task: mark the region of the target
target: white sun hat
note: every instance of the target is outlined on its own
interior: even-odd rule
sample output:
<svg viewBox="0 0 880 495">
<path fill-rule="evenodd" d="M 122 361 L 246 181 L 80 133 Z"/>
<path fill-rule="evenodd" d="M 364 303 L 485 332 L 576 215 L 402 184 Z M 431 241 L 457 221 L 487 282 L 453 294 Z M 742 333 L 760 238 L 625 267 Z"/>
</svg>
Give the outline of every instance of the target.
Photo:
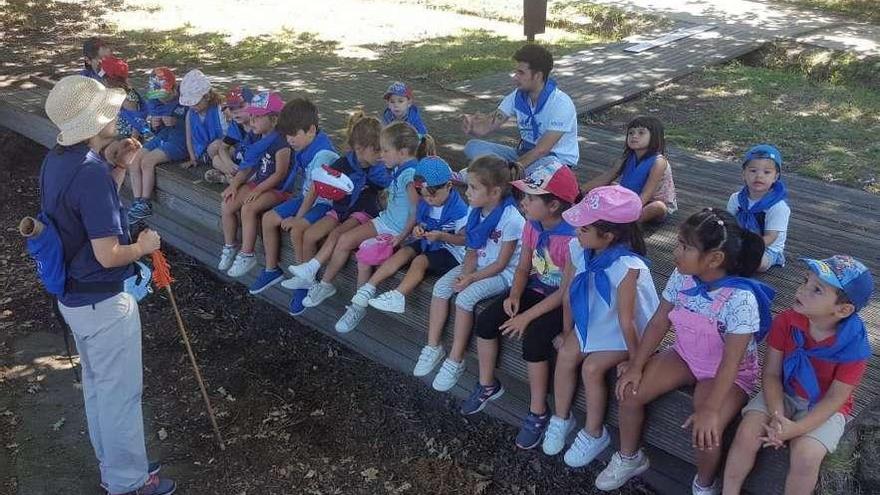
<svg viewBox="0 0 880 495">
<path fill-rule="evenodd" d="M 56 139 L 60 145 L 69 146 L 81 142 L 98 135 L 103 128 L 116 119 L 121 106 L 127 95 L 122 89 L 110 89 L 94 79 L 78 75 L 64 77 L 56 83 L 46 99 L 45 110 L 48 117 L 61 130 Z"/>
<path fill-rule="evenodd" d="M 180 86 L 180 94 L 179 101 L 182 106 L 192 106 L 198 104 L 204 95 L 208 93 L 211 88 L 211 84 L 207 76 L 201 70 L 195 69 L 188 72 L 181 81 Z"/>
</svg>

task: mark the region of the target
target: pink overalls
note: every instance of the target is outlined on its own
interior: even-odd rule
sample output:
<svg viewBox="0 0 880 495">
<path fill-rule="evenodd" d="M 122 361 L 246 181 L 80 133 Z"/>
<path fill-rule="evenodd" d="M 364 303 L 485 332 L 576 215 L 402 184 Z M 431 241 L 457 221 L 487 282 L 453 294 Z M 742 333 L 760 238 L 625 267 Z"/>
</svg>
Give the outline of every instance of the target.
<svg viewBox="0 0 880 495">
<path fill-rule="evenodd" d="M 687 297 L 681 292 L 695 285 L 692 278 L 687 277 L 678 296 L 678 302 L 668 316 L 675 330 L 676 338 L 674 349 L 685 362 L 698 381 L 714 378 L 722 361 L 724 350 L 724 340 L 719 330 L 719 317 L 722 309 L 733 294 L 734 289 L 729 287 L 722 288 L 717 294 L 711 305 L 711 317 L 691 311 L 686 306 Z M 757 354 L 749 351 L 744 357 L 734 382 L 748 395 L 752 394 L 760 377 L 760 371 Z"/>
</svg>

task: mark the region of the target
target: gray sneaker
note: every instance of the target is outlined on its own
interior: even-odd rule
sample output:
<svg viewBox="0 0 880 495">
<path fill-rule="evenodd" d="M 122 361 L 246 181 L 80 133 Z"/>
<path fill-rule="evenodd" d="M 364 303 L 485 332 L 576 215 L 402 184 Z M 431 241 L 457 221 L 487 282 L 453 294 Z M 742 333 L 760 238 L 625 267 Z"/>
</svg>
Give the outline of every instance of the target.
<svg viewBox="0 0 880 495">
<path fill-rule="evenodd" d="M 308 308 L 316 307 L 326 300 L 328 298 L 334 295 L 337 291 L 334 285 L 324 282 L 320 282 L 310 287 L 308 293 L 308 294 L 303 301 L 303 305 Z"/>
<path fill-rule="evenodd" d="M 348 305 L 346 311 L 335 326 L 335 330 L 340 333 L 348 333 L 355 329 L 366 314 L 366 307 L 363 307 L 356 304 Z"/>
</svg>

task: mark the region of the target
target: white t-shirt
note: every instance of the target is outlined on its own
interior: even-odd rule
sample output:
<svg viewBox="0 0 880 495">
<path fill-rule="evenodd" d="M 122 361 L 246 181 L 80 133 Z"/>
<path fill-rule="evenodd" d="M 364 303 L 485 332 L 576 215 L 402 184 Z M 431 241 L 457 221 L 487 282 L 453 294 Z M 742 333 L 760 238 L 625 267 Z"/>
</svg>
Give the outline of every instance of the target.
<svg viewBox="0 0 880 495">
<path fill-rule="evenodd" d="M 465 246 L 454 245 L 449 243 L 444 242 L 442 247 L 451 253 L 460 264 L 463 260 L 465 251 Z M 443 206 L 431 207 L 429 213 L 429 217 L 438 221 L 442 216 Z M 462 218 L 455 220 L 453 230 L 457 233 L 466 226 L 468 217 L 466 214 Z M 444 228 L 443 230 L 448 230 Z"/>
<path fill-rule="evenodd" d="M 590 278 L 589 306 L 590 310 L 586 342 L 578 335 L 582 353 L 602 351 L 625 351 L 627 347 L 619 321 L 619 305 L 617 297 L 617 288 L 630 269 L 639 270 L 636 286 L 636 295 L 634 317 L 638 335 L 642 335 L 647 325 L 659 306 L 659 300 L 649 268 L 641 259 L 635 256 L 623 256 L 618 259 L 606 270 L 611 287 L 610 304 L 606 303 L 595 289 L 594 274 Z M 568 243 L 575 276 L 585 271 L 583 249 L 576 237 Z"/>
<path fill-rule="evenodd" d="M 787 236 L 787 230 L 791 212 L 790 208 L 786 201 L 780 201 L 774 205 L 765 212 L 765 232 L 770 231 L 779 232 L 775 241 L 765 248 L 771 252 L 782 260 L 782 256 Z M 727 206 L 727 211 L 735 216 L 739 208 L 738 196 L 739 192 L 735 192 L 730 196 Z M 749 199 L 749 207 L 752 207 L 757 201 Z"/>
<path fill-rule="evenodd" d="M 312 160 L 305 168 L 303 172 L 303 181 L 302 185 L 303 197 L 307 195 L 310 188 L 313 182 L 312 177 L 314 171 L 324 165 L 331 165 L 338 160 L 339 155 L 331 150 L 322 150 L 317 152 Z M 324 204 L 332 205 L 332 201 L 328 199 L 317 196 L 316 198 L 315 205 Z"/>
<path fill-rule="evenodd" d="M 510 205 L 505 208 L 495 229 L 490 235 L 485 246 L 477 250 L 477 270 L 481 270 L 498 259 L 503 242 L 517 241 L 515 250 L 506 268 L 499 274 L 506 280 L 508 284 L 512 284 L 513 276 L 518 263 L 521 250 L 521 242 L 525 221 L 516 206 Z M 468 216 L 473 209 L 469 207 Z"/>
<path fill-rule="evenodd" d="M 574 103 L 568 95 L 556 88 L 550 96 L 541 111 L 535 116 L 539 126 L 539 136 L 543 136 L 546 131 L 554 131 L 563 133 L 552 149 L 552 153 L 562 162 L 570 166 L 576 166 L 579 159 L 579 149 L 577 139 L 577 115 Z M 521 139 L 534 145 L 537 141 L 532 137 L 532 130 L 528 116 L 515 108 L 516 89 L 503 99 L 498 108 L 503 114 L 509 117 L 515 115 L 518 125 Z M 530 98 L 529 103 L 534 112 L 534 107 Z"/>
</svg>

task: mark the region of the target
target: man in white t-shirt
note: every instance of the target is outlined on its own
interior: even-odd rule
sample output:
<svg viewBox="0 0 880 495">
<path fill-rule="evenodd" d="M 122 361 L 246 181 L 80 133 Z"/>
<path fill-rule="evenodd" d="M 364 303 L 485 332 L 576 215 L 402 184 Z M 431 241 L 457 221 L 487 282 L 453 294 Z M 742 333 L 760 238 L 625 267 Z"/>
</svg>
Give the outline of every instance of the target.
<svg viewBox="0 0 880 495">
<path fill-rule="evenodd" d="M 539 45 L 525 45 L 512 56 L 517 63 L 513 78 L 517 88 L 505 97 L 494 112 L 487 114 L 463 114 L 463 132 L 480 138 L 499 129 L 512 117 L 516 118 L 520 135 L 520 143 L 516 148 L 478 139 L 467 141 L 464 152 L 469 160 L 488 154 L 494 154 L 507 160 L 519 162 L 526 170 L 526 174 L 541 165 L 554 161 L 561 162 L 571 167 L 577 165 L 579 154 L 577 138 L 577 117 L 575 107 L 570 97 L 555 86 L 555 81 L 548 78 L 553 66 L 553 58 L 549 51 Z"/>
</svg>

